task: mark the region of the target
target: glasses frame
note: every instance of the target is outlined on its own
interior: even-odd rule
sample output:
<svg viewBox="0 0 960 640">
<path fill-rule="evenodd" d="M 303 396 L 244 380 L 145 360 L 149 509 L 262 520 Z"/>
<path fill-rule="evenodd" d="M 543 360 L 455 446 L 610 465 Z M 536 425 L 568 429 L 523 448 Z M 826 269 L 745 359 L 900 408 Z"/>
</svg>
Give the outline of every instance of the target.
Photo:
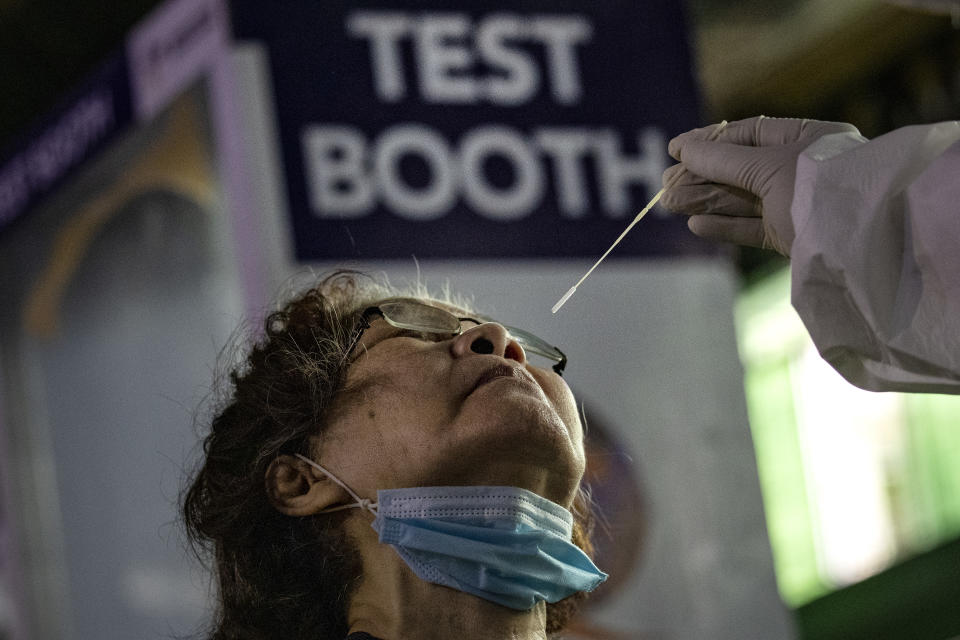
<svg viewBox="0 0 960 640">
<path fill-rule="evenodd" d="M 395 300 L 368 307 L 361 314 L 358 327 L 345 353 L 349 356 L 357 346 L 364 331 L 371 326 L 370 317 L 377 313 L 390 325 L 399 328 L 437 334 L 449 334 L 454 337 L 463 333 L 462 321 L 469 321 L 479 325 L 493 320 L 485 318 L 459 317 L 447 310 L 414 300 Z M 429 308 L 447 315 L 456 321 L 457 325 L 456 329 L 447 330 L 398 321 L 384 312 L 383 307 L 393 304 L 415 305 Z M 567 356 L 558 348 L 529 332 L 518 328 L 502 325 L 508 332 L 525 350 L 543 357 L 554 362 L 552 369 L 561 377 L 567 362 Z"/>
</svg>

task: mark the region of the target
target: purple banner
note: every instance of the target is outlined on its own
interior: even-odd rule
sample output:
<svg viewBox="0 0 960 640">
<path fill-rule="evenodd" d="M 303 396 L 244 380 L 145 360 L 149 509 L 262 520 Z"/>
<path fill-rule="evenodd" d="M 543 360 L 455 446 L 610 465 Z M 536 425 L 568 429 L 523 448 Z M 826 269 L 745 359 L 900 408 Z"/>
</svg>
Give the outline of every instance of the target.
<svg viewBox="0 0 960 640">
<path fill-rule="evenodd" d="M 0 161 L 0 233 L 12 224 L 47 194 L 54 190 L 71 171 L 104 148 L 132 119 L 130 93 L 126 61 L 122 55 L 118 55 L 105 64 L 53 112 L 46 117 L 6 155 Z"/>
<path fill-rule="evenodd" d="M 292 227 L 299 259 L 467 257 L 594 256 L 603 251 L 660 186 L 660 175 L 669 162 L 665 146 L 670 137 L 698 124 L 698 105 L 681 2 L 616 1 L 589 4 L 578 0 L 464 0 L 452 1 L 291 0 L 281 3 L 235 0 L 232 5 L 236 37 L 265 42 L 270 62 Z M 687 232 L 683 221 L 654 212 L 618 249 L 619 256 L 700 253 L 711 251 Z"/>
</svg>

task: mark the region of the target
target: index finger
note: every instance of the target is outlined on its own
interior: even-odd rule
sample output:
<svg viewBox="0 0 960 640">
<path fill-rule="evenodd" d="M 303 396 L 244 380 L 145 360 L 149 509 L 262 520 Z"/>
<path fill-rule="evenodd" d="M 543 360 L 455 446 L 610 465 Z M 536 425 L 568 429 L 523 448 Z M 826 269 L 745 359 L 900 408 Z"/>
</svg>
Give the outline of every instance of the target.
<svg viewBox="0 0 960 640">
<path fill-rule="evenodd" d="M 716 141 L 750 147 L 771 146 L 788 144 L 806 139 L 811 141 L 815 138 L 825 134 L 845 132 L 859 134 L 858 130 L 853 125 L 845 123 L 830 122 L 799 118 L 770 118 L 763 115 L 731 122 L 721 132 Z M 681 160 L 683 147 L 691 142 L 705 139 L 707 135 L 716 125 L 709 127 L 696 129 L 680 134 L 670 141 L 668 151 L 673 158 Z"/>
<path fill-rule="evenodd" d="M 683 145 L 692 140 L 705 140 L 711 136 L 715 130 L 724 123 L 716 123 L 704 127 L 692 129 L 673 138 L 668 145 L 668 154 L 676 160 L 680 161 L 680 152 Z M 724 140 L 726 131 L 722 130 L 716 140 Z M 734 123 L 728 123 L 724 126 L 728 128 Z"/>
<path fill-rule="evenodd" d="M 800 130 L 801 119 L 774 119 L 761 115 L 728 123 L 717 137 L 716 141 L 746 146 L 761 146 L 769 144 L 783 144 L 786 140 L 783 129 Z M 704 140 L 719 125 L 710 125 L 706 127 L 694 129 L 679 135 L 672 139 L 668 146 L 668 153 L 677 160 L 681 160 L 682 148 L 690 142 Z M 774 127 L 767 126 L 772 120 L 785 125 Z M 786 125 L 786 120 L 796 120 L 796 127 Z"/>
</svg>

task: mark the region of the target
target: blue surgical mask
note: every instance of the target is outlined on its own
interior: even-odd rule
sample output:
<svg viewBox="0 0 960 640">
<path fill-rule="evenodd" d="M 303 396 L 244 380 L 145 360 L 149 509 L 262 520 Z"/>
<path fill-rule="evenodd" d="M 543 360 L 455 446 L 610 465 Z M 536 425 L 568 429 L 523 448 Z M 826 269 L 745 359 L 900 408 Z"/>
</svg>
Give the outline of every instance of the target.
<svg viewBox="0 0 960 640">
<path fill-rule="evenodd" d="M 581 591 L 591 591 L 608 577 L 598 569 L 584 552 L 571 542 L 573 518 L 567 509 L 525 489 L 515 487 L 489 486 L 418 487 L 377 491 L 377 503 L 363 499 L 319 464 L 298 454 L 299 458 L 316 468 L 342 487 L 357 501 L 353 504 L 340 506 L 324 511 L 360 508 L 374 514 L 373 527 L 382 543 L 391 545 L 418 577 L 426 581 L 463 591 L 516 610 L 530 610 L 540 601 L 556 602 Z"/>
</svg>

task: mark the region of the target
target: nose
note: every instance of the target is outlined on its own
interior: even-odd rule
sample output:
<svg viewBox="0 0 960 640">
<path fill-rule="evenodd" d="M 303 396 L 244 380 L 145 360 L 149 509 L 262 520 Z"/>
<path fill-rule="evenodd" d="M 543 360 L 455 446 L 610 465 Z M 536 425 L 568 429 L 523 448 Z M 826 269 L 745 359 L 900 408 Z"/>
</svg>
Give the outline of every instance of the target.
<svg viewBox="0 0 960 640">
<path fill-rule="evenodd" d="M 496 355 L 525 364 L 526 360 L 525 352 L 520 344 L 514 340 L 503 326 L 494 322 L 486 322 L 469 328 L 454 339 L 452 347 L 455 356 L 462 357 L 471 353 Z"/>
</svg>

